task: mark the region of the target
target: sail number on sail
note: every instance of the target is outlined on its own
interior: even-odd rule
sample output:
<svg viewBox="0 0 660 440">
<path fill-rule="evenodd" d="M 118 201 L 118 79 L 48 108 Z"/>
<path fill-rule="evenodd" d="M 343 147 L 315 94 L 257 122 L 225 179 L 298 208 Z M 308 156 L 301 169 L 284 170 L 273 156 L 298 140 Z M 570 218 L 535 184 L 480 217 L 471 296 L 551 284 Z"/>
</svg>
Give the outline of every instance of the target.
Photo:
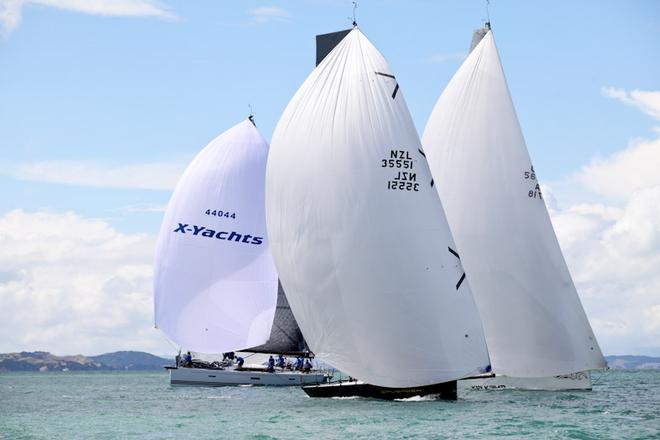
<svg viewBox="0 0 660 440">
<path fill-rule="evenodd" d="M 534 187 L 528 191 L 528 198 L 537 198 L 542 199 L 542 196 L 540 186 L 536 180 L 536 175 L 532 165 L 529 171 L 524 171 L 524 178 L 535 182 Z"/>
<path fill-rule="evenodd" d="M 381 168 L 394 168 L 398 170 L 397 175 L 387 182 L 387 188 L 394 190 L 419 191 L 419 183 L 416 182 L 417 178 L 417 174 L 410 171 L 401 171 L 402 169 L 407 170 L 413 170 L 414 161 L 407 150 L 390 150 L 390 154 L 389 158 L 381 159 Z"/>
<path fill-rule="evenodd" d="M 228 212 L 229 211 L 215 210 L 207 209 L 205 212 L 206 215 L 230 218 L 235 219 L 237 214 Z"/>
</svg>

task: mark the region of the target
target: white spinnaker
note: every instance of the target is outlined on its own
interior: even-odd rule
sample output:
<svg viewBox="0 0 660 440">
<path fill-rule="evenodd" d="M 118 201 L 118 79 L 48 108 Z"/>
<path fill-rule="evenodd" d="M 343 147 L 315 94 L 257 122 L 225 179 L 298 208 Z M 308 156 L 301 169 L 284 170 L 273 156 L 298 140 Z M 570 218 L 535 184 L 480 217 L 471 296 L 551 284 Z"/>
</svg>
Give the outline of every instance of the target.
<svg viewBox="0 0 660 440">
<path fill-rule="evenodd" d="M 236 350 L 264 343 L 269 337 L 276 305 L 278 281 L 266 234 L 264 203 L 264 186 L 268 144 L 249 120 L 245 120 L 217 137 L 198 154 L 183 174 L 170 200 L 160 232 L 156 254 L 154 280 L 156 325 L 172 340 L 184 348 L 204 353 L 216 353 Z"/>
<path fill-rule="evenodd" d="M 534 172 L 508 89 L 492 34 L 488 32 L 471 53 L 451 80 L 436 104 L 427 124 L 422 140 L 432 173 L 481 314 L 494 373 L 511 376 L 530 377 L 549 376 L 605 367 L 605 362 L 581 304 L 558 243 Z"/>
<path fill-rule="evenodd" d="M 320 358 L 344 372 L 372 384 L 389 387 L 417 386 L 452 380 L 478 372 L 489 364 L 481 323 L 467 281 L 456 287 L 464 272 L 457 257 L 448 250 L 455 247 L 439 199 L 432 187 L 430 173 L 405 101 L 385 59 L 358 29 L 354 28 L 309 76 L 286 108 L 276 128 L 271 145 L 266 178 L 266 206 L 268 231 L 276 265 L 291 307 L 308 344 Z M 394 183 L 405 189 L 387 189 Z"/>
</svg>

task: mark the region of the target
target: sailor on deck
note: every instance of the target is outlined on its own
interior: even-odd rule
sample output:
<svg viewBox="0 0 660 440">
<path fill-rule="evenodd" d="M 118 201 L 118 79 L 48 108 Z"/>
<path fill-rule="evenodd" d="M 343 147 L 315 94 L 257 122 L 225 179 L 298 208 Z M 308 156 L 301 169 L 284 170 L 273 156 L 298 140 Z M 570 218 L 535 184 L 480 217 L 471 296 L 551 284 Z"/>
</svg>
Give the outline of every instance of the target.
<svg viewBox="0 0 660 440">
<path fill-rule="evenodd" d="M 236 369 L 238 370 L 242 369 L 244 363 L 244 359 L 240 356 L 239 355 L 236 359 L 237 364 Z"/>
<path fill-rule="evenodd" d="M 303 371 L 307 373 L 312 369 L 312 365 L 309 359 L 306 359 L 304 363 Z"/>
<path fill-rule="evenodd" d="M 277 359 L 276 366 L 279 368 L 284 368 L 285 366 L 285 359 L 282 354 L 280 354 Z"/>
<path fill-rule="evenodd" d="M 274 372 L 274 368 L 275 364 L 274 357 L 273 359 L 272 355 L 269 357 L 268 364 L 266 371 L 270 372 Z"/>
</svg>

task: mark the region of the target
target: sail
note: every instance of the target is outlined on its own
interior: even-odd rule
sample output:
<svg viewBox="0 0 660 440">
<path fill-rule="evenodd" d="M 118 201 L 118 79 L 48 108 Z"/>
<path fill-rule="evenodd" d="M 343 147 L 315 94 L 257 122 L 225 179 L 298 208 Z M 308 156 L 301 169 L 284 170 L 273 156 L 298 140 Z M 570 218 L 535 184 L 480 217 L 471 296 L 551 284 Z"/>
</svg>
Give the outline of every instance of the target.
<svg viewBox="0 0 660 440">
<path fill-rule="evenodd" d="M 173 341 L 189 350 L 205 353 L 221 353 L 264 343 L 269 337 L 275 311 L 278 281 L 266 234 L 264 206 L 264 183 L 268 144 L 249 120 L 245 120 L 219 136 L 201 151 L 185 171 L 174 192 L 164 217 L 156 251 L 154 280 L 156 325 Z"/>
<path fill-rule="evenodd" d="M 303 355 L 309 353 L 309 349 L 292 312 L 281 284 L 279 282 L 277 298 L 277 306 L 270 335 L 265 344 L 241 350 L 245 352 L 266 353 L 276 353 L 286 355 Z"/>
<path fill-rule="evenodd" d="M 605 362 L 581 304 L 556 238 L 513 106 L 492 33 L 488 32 L 453 77 L 436 104 L 425 129 L 423 143 L 434 179 L 482 318 L 494 373 L 520 377 L 536 377 L 570 373 L 605 367 Z"/>
<path fill-rule="evenodd" d="M 266 207 L 268 232 L 274 257 L 289 303 L 311 349 L 323 360 L 346 373 L 375 385 L 390 387 L 415 386 L 454 380 L 484 369 L 489 363 L 480 320 L 438 197 L 431 185 L 431 176 L 417 134 L 396 79 L 384 58 L 359 30 L 355 27 L 308 77 L 287 106 L 274 132 L 268 162 L 266 182 Z"/>
<path fill-rule="evenodd" d="M 323 60 L 341 41 L 352 29 L 347 29 L 345 30 L 323 34 L 316 36 L 316 66 L 318 66 Z"/>
<path fill-rule="evenodd" d="M 485 26 L 474 31 L 470 46 L 469 52 L 472 52 L 474 49 L 481 41 L 484 37 L 490 30 L 490 23 L 487 22 Z"/>
</svg>

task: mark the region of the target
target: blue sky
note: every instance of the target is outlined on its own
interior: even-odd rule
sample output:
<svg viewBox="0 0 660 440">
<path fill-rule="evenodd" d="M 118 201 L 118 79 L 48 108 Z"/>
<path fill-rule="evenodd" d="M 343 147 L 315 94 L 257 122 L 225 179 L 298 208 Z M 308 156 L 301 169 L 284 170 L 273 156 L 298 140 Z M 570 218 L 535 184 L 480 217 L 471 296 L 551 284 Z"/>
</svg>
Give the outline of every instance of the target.
<svg viewBox="0 0 660 440">
<path fill-rule="evenodd" d="M 27 348 L 96 352 L 133 345 L 162 352 L 166 346 L 146 329 L 151 322 L 148 270 L 153 241 L 175 180 L 191 158 L 214 137 L 248 115 L 251 104 L 259 127 L 267 140 L 291 96 L 314 67 L 315 35 L 350 27 L 351 1 L 219 1 L 89 0 L 84 7 L 72 0 L 0 0 L 0 223 L 15 232 L 0 238 L 18 249 L 25 245 L 26 224 L 41 230 L 66 218 L 91 234 L 116 239 L 120 247 L 133 240 L 145 248 L 131 253 L 143 256 L 134 272 L 118 263 L 106 269 L 84 289 L 100 294 L 96 306 L 103 308 L 109 270 L 117 270 L 110 278 L 126 281 L 124 294 L 138 299 L 144 310 L 124 324 L 126 334 L 149 335 L 127 341 L 112 333 L 110 322 L 107 332 L 70 347 L 56 342 L 82 328 L 64 329 L 55 318 L 25 331 L 34 335 L 0 347 L 0 351 Z M 629 288 L 647 293 L 625 323 L 617 322 L 615 292 L 606 298 L 598 296 L 604 282 L 581 265 L 579 255 L 597 251 L 598 244 L 621 228 L 638 191 L 659 184 L 651 175 L 622 195 L 606 186 L 611 179 L 632 182 L 625 173 L 635 174 L 634 158 L 622 165 L 618 160 L 626 154 L 660 159 L 658 137 L 660 74 L 660 1 L 528 2 L 493 0 L 489 8 L 494 34 L 533 162 L 551 197 L 553 220 L 585 305 L 600 339 L 606 353 L 631 351 L 660 354 L 660 281 L 655 277 Z M 357 17 L 359 26 L 391 63 L 420 133 L 438 96 L 466 55 L 473 29 L 481 26 L 486 15 L 485 1 L 389 1 L 358 1 Z M 42 292 L 38 258 L 18 263 L 0 274 L 0 290 L 7 305 L 28 304 L 25 292 L 41 291 L 47 304 L 77 287 L 62 283 L 56 294 Z M 582 225 L 598 216 L 579 207 L 602 207 L 594 241 L 586 244 Z M 76 245 L 75 238 L 49 228 L 46 241 Z M 652 309 L 647 327 L 632 329 L 630 319 Z M 644 238 L 654 259 L 660 255 L 654 234 Z M 4 256 L 10 262 L 26 252 L 15 251 Z M 56 326 L 63 332 L 60 338 L 47 336 Z M 600 269 L 618 265 L 615 260 L 601 263 Z M 650 212 L 650 232 L 657 231 Z"/>
</svg>

